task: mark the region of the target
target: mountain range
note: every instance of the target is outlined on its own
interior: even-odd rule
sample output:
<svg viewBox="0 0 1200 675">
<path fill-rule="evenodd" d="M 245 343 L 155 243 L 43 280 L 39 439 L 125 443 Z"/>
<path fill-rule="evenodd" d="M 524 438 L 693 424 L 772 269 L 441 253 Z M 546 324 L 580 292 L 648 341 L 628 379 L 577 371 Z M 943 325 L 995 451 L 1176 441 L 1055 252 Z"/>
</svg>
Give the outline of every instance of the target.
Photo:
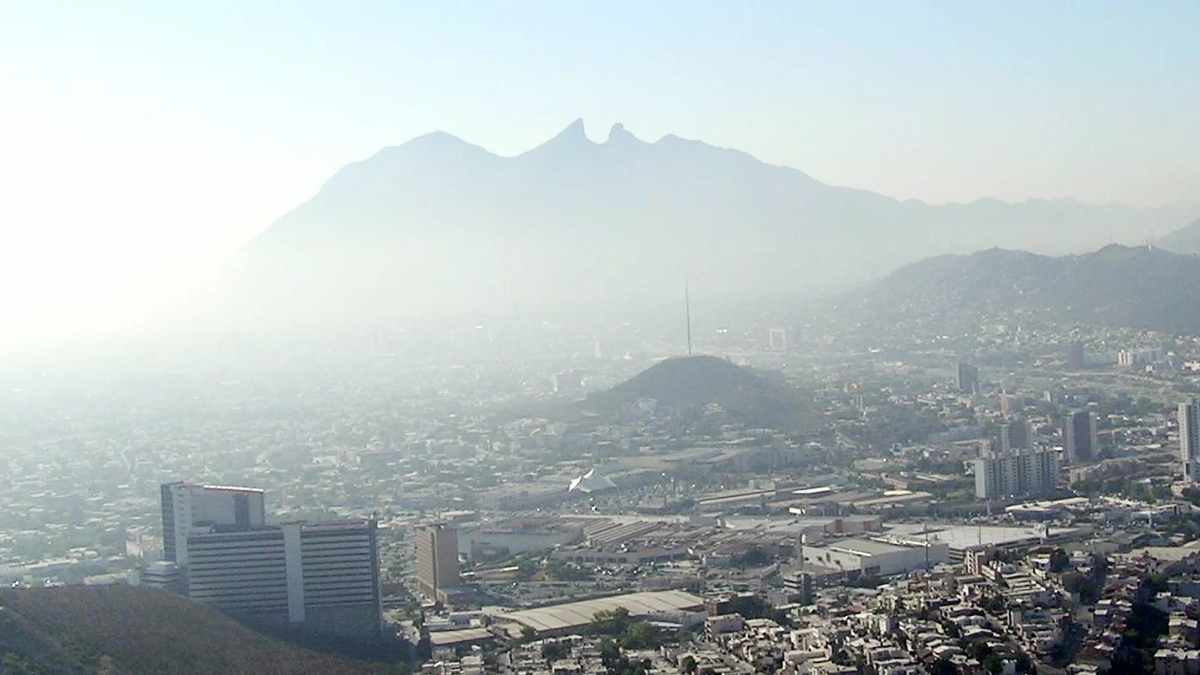
<svg viewBox="0 0 1200 675">
<path fill-rule="evenodd" d="M 1179 253 L 1193 254 L 1200 253 L 1200 218 L 1188 225 L 1173 231 L 1154 242 L 1158 246 Z"/>
<path fill-rule="evenodd" d="M 877 321 L 890 322 L 919 317 L 937 322 L 989 309 L 1046 311 L 1062 320 L 1164 331 L 1179 334 L 1200 334 L 1200 313 L 1196 307 L 1200 294 L 1200 257 L 1175 253 L 1153 246 L 1130 247 L 1111 245 L 1087 254 L 1052 257 L 1020 251 L 991 249 L 968 255 L 939 256 L 913 263 L 840 299 L 843 311 Z"/>
<path fill-rule="evenodd" d="M 1148 234 L 1163 233 L 1200 215 L 1197 204 L 1146 209 L 1112 205 L 1090 205 L 1067 199 L 1010 203 L 988 199 L 937 206 L 824 183 L 796 169 L 767 164 L 745 153 L 671 135 L 644 142 L 618 123 L 603 142 L 592 142 L 578 120 L 550 140 L 525 153 L 505 158 L 445 133 L 431 133 L 337 170 L 314 197 L 280 218 L 246 246 L 230 272 L 237 303 L 257 319 L 279 314 L 332 324 L 365 316 L 427 316 L 482 311 L 627 304 L 676 297 L 685 280 L 708 295 L 790 294 L 858 283 L 927 256 L 1000 246 L 1056 254 L 1090 250 L 1110 241 L 1145 241 Z"/>
</svg>

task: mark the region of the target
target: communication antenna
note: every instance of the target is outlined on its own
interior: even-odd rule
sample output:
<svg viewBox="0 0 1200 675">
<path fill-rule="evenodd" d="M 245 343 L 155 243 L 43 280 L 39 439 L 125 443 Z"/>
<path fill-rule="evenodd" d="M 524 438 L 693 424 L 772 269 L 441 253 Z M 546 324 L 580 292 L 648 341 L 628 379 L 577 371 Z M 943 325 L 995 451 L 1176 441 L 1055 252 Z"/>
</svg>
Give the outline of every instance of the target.
<svg viewBox="0 0 1200 675">
<path fill-rule="evenodd" d="M 923 525 L 924 544 L 925 572 L 928 573 L 930 569 L 929 537 L 928 528 L 928 522 L 926 521 Z"/>
<path fill-rule="evenodd" d="M 690 292 L 688 282 L 685 277 L 685 307 L 686 325 L 687 347 L 687 353 L 690 358 L 693 354 L 691 329 L 690 306 Z"/>
</svg>

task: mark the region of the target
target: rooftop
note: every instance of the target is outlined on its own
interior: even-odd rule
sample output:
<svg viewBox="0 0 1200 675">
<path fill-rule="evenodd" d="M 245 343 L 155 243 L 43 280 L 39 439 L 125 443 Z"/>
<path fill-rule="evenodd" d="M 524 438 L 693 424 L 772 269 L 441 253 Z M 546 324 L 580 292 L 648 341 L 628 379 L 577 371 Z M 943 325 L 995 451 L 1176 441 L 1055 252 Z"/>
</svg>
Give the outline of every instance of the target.
<svg viewBox="0 0 1200 675">
<path fill-rule="evenodd" d="M 662 591 L 658 592 L 642 592 L 523 610 L 497 615 L 498 619 L 510 620 L 540 632 L 549 632 L 584 626 L 590 623 L 597 612 L 625 608 L 633 616 L 646 616 L 658 613 L 700 609 L 703 605 L 703 598 L 680 591 Z"/>
</svg>

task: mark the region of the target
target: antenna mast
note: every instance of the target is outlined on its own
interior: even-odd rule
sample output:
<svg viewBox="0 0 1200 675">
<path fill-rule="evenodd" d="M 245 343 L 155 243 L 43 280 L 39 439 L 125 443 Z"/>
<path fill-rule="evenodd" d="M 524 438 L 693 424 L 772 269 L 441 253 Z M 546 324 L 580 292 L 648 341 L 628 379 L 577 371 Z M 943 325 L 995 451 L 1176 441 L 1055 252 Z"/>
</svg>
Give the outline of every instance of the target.
<svg viewBox="0 0 1200 675">
<path fill-rule="evenodd" d="M 687 353 L 690 358 L 693 355 L 691 329 L 690 308 L 690 297 L 689 284 L 685 278 L 685 308 L 686 324 L 687 346 Z"/>
</svg>

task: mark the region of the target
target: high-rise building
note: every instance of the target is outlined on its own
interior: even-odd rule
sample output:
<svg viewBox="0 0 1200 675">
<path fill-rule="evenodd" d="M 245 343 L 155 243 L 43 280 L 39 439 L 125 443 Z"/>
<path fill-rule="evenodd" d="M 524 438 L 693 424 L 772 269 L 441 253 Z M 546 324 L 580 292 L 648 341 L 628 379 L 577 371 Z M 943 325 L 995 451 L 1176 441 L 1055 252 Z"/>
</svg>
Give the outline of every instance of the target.
<svg viewBox="0 0 1200 675">
<path fill-rule="evenodd" d="M 957 363 L 956 384 L 959 391 L 963 393 L 976 394 L 979 392 L 979 383 L 978 370 L 976 367 L 964 362 Z"/>
<path fill-rule="evenodd" d="M 1059 462 L 1057 453 L 1054 449 L 1018 450 L 988 453 L 974 460 L 976 495 L 978 499 L 987 499 L 1047 495 L 1055 492 L 1059 471 Z"/>
<path fill-rule="evenodd" d="M 431 598 L 436 598 L 439 590 L 459 586 L 458 538 L 456 529 L 446 524 L 433 524 L 418 529 L 416 545 L 416 576 L 421 591 Z"/>
<path fill-rule="evenodd" d="M 190 563 L 186 575 L 189 598 L 257 623 L 298 626 L 315 633 L 360 636 L 378 635 L 381 625 L 381 600 L 377 560 L 376 525 L 373 520 L 351 520 L 320 523 L 293 523 L 244 531 L 194 532 L 188 541 Z"/>
<path fill-rule="evenodd" d="M 1003 422 L 997 427 L 996 436 L 996 446 L 1002 452 L 1019 449 L 1032 448 L 1034 434 L 1032 424 L 1026 419 L 1019 417 L 1013 417 Z"/>
<path fill-rule="evenodd" d="M 162 486 L 164 529 L 164 553 L 178 571 L 178 584 L 188 597 L 254 623 L 296 627 L 315 633 L 357 637 L 377 637 L 382 627 L 382 616 L 375 520 L 350 520 L 320 523 L 295 522 L 278 526 L 265 526 L 263 491 L 254 489 L 172 483 Z"/>
<path fill-rule="evenodd" d="M 166 561 L 155 561 L 146 566 L 140 573 L 139 585 L 148 588 L 153 588 L 179 594 L 184 592 L 178 566 L 174 563 Z"/>
<path fill-rule="evenodd" d="M 1178 413 L 1178 421 L 1180 444 L 1180 456 L 1183 467 L 1185 480 L 1192 482 L 1200 482 L 1200 399 L 1193 399 L 1179 404 Z"/>
<path fill-rule="evenodd" d="M 185 482 L 174 482 L 161 485 L 161 498 L 163 533 L 163 560 L 177 563 L 182 569 L 188 565 L 187 540 L 194 527 L 230 527 L 243 530 L 263 526 L 265 522 L 265 503 L 263 490 L 252 488 L 193 484 Z"/>
<path fill-rule="evenodd" d="M 1072 370 L 1082 370 L 1086 365 L 1086 354 L 1084 344 L 1077 341 L 1072 343 L 1068 346 L 1067 361 L 1068 368 Z"/>
<path fill-rule="evenodd" d="M 1019 414 L 1023 409 L 1025 405 L 1024 398 L 1017 395 L 1005 393 L 999 394 L 999 406 L 1001 414 L 1007 417 Z"/>
<path fill-rule="evenodd" d="M 1063 419 L 1062 429 L 1064 446 L 1064 460 L 1069 464 L 1076 464 L 1093 460 L 1099 450 L 1097 438 L 1097 428 L 1095 415 L 1088 411 L 1079 410 L 1068 413 Z"/>
<path fill-rule="evenodd" d="M 771 328 L 768 332 L 769 348 L 771 351 L 784 352 L 788 351 L 788 337 L 786 328 Z"/>
<path fill-rule="evenodd" d="M 1118 353 L 1118 366 L 1125 368 L 1142 368 L 1160 362 L 1165 358 L 1165 354 L 1162 349 L 1152 348 L 1146 349 L 1122 350 Z"/>
</svg>

